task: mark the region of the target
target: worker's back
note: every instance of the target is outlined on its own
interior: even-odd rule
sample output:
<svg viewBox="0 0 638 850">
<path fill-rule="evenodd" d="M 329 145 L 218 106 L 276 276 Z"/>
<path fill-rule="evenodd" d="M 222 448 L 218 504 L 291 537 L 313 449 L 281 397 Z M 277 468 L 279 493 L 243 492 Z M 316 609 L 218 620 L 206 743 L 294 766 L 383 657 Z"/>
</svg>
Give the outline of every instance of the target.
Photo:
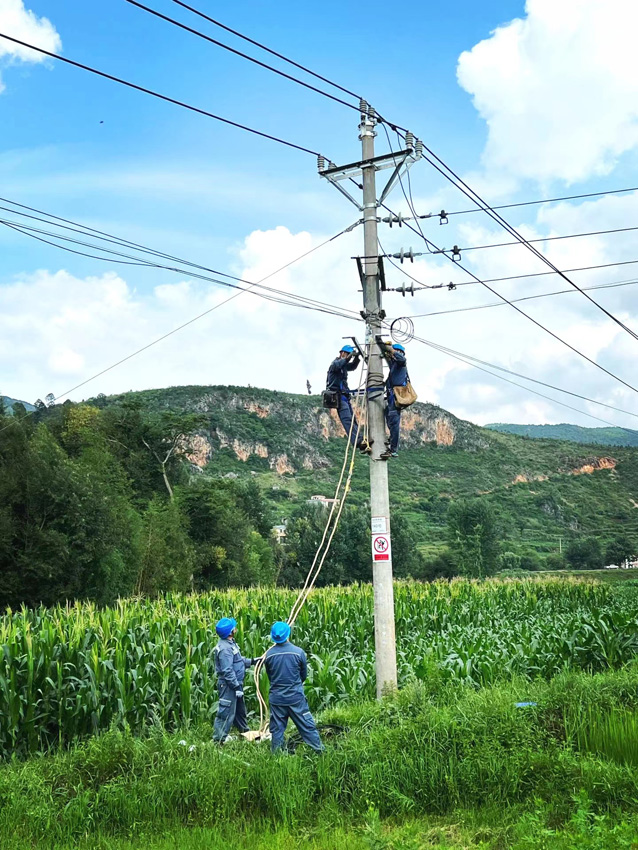
<svg viewBox="0 0 638 850">
<path fill-rule="evenodd" d="M 307 658 L 304 650 L 287 641 L 273 646 L 266 652 L 265 665 L 270 684 L 270 690 L 269 699 L 272 704 L 279 705 L 293 704 L 304 697 L 303 683 L 307 675 Z"/>
</svg>

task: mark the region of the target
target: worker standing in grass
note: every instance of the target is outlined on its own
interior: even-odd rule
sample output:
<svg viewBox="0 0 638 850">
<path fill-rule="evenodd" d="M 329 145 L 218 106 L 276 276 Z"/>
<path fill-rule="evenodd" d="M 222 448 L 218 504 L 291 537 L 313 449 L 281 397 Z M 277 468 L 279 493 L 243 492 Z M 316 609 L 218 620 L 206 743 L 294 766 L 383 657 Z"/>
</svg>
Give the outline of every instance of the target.
<svg viewBox="0 0 638 850">
<path fill-rule="evenodd" d="M 291 629 L 287 622 L 275 622 L 271 630 L 271 638 L 274 644 L 265 654 L 265 666 L 270 684 L 269 698 L 270 716 L 271 748 L 274 753 L 282 747 L 288 720 L 292 719 L 305 743 L 319 754 L 324 749 L 314 720 L 310 711 L 304 692 L 303 683 L 307 676 L 307 658 L 304 651 L 289 641 Z"/>
<path fill-rule="evenodd" d="M 371 442 L 359 435 L 358 424 L 353 412 L 351 401 L 351 392 L 348 386 L 348 373 L 357 369 L 360 362 L 359 354 L 354 352 L 354 347 L 350 345 L 344 345 L 341 349 L 337 358 L 331 363 L 327 375 L 326 390 L 337 395 L 337 413 L 347 435 L 350 435 L 350 440 L 363 454 L 371 454 Z"/>
<path fill-rule="evenodd" d="M 219 640 L 214 650 L 215 664 L 219 694 L 219 706 L 214 725 L 213 740 L 218 743 L 224 743 L 230 739 L 229 732 L 233 725 L 241 732 L 249 732 L 244 699 L 243 684 L 247 668 L 257 662 L 258 658 L 247 658 L 243 657 L 237 644 L 234 639 L 237 623 L 235 619 L 224 617 L 216 625 L 216 630 Z"/>
<path fill-rule="evenodd" d="M 400 432 L 401 409 L 397 408 L 394 387 L 405 387 L 408 382 L 407 362 L 404 346 L 398 343 L 394 344 L 388 343 L 378 340 L 383 355 L 389 367 L 389 375 L 386 382 L 386 398 L 385 419 L 391 437 L 386 443 L 386 450 L 379 456 L 383 460 L 398 457 L 398 451 Z"/>
</svg>

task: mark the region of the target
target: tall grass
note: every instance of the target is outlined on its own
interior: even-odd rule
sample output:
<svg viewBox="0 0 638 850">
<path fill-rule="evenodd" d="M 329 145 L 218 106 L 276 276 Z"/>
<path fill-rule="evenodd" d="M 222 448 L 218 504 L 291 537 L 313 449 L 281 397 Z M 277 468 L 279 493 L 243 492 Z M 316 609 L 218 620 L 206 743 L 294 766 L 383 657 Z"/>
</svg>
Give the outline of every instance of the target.
<svg viewBox="0 0 638 850">
<path fill-rule="evenodd" d="M 99 610 L 92 604 L 12 612 L 0 618 L 0 755 L 35 751 L 114 727 L 138 730 L 155 723 L 169 729 L 211 720 L 217 698 L 212 649 L 216 642 L 214 624 L 222 614 L 237 618 L 240 645 L 246 655 L 259 655 L 267 648 L 270 623 L 287 615 L 295 592 L 260 588 L 149 600 L 125 599 L 112 608 Z M 534 581 L 458 581 L 431 584 L 399 583 L 395 591 L 400 684 L 437 677 L 475 687 L 518 676 L 549 678 L 567 669 L 602 670 L 622 664 L 638 652 L 638 593 L 570 580 L 549 579 Z M 374 644 L 372 590 L 368 585 L 316 590 L 296 623 L 293 639 L 307 650 L 311 660 L 306 692 L 315 711 L 340 702 L 374 695 Z"/>
<path fill-rule="evenodd" d="M 592 813 L 614 808 L 638 812 L 638 768 L 574 749 L 564 738 L 564 730 L 554 722 L 557 711 L 576 710 L 582 693 L 591 697 L 588 705 L 602 704 L 618 710 L 638 691 L 638 667 L 593 677 L 571 673 L 549 682 L 501 684 L 480 690 L 450 687 L 433 694 L 423 685 L 412 685 L 393 699 L 330 710 L 329 714 L 351 728 L 348 734 L 330 741 L 326 755 L 271 756 L 267 746 L 240 742 L 220 748 L 209 743 L 210 728 L 172 735 L 158 729 L 141 738 L 124 731 L 111 731 L 53 754 L 0 765 L 0 847 L 46 847 L 86 840 L 99 848 L 98 836 L 145 836 L 162 834 L 178 826 L 212 825 L 237 830 L 267 828 L 301 831 L 317 824 L 350 825 L 364 823 L 372 811 L 386 820 L 481 808 L 499 810 L 536 801 L 552 810 L 555 821 L 570 817 L 574 794 L 586 795 Z M 519 710 L 515 704 L 525 694 L 537 704 L 530 710 Z M 182 734 L 193 747 L 179 744 Z"/>
</svg>

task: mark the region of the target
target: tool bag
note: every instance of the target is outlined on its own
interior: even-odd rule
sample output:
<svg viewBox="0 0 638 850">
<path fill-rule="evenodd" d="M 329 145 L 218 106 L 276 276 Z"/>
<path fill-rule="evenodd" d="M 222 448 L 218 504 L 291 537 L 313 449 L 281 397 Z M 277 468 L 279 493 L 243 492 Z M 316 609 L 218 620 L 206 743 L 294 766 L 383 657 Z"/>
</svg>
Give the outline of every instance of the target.
<svg viewBox="0 0 638 850">
<path fill-rule="evenodd" d="M 339 405 L 339 395 L 338 391 L 326 390 L 322 393 L 322 407 L 330 409 L 338 409 Z"/>
<path fill-rule="evenodd" d="M 416 392 L 412 386 L 408 375 L 406 386 L 396 386 L 391 389 L 394 394 L 397 410 L 401 410 L 410 406 L 416 401 L 418 397 Z"/>
</svg>

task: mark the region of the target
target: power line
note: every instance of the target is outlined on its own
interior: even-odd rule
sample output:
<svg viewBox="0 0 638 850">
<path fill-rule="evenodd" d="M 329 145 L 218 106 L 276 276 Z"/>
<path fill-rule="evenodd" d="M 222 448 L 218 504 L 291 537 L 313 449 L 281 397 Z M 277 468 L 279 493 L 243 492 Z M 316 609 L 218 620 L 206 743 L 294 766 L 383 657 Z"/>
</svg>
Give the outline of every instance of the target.
<svg viewBox="0 0 638 850">
<path fill-rule="evenodd" d="M 551 268 L 600 310 L 636 340 L 638 340 L 638 334 L 585 292 L 536 248 L 499 214 L 497 213 L 473 190 L 439 157 L 424 143 L 423 148 L 430 156 L 424 155 L 425 159 L 443 176 L 465 195 L 491 218 L 530 250 L 535 256 Z"/>
<path fill-rule="evenodd" d="M 222 29 L 255 46 L 308 74 L 361 101 L 361 96 L 338 84 L 326 77 L 311 70 L 307 67 L 290 59 L 284 55 L 245 35 L 238 31 L 205 14 L 199 10 L 181 0 L 173 0 L 171 1 L 184 8 Z"/>
<path fill-rule="evenodd" d="M 553 271 L 545 272 L 532 273 L 489 279 L 477 280 L 476 278 L 470 281 L 453 282 L 455 288 L 460 286 L 473 285 L 477 283 L 493 283 L 510 281 L 557 274 Z M 569 273 L 583 271 L 589 271 L 634 264 L 638 264 L 638 259 L 634 260 L 624 261 L 574 268 L 563 270 Z M 430 288 L 442 288 L 448 284 L 441 284 L 439 285 L 431 285 Z"/>
<path fill-rule="evenodd" d="M 124 0 L 130 4 L 154 16 L 201 38 L 216 46 L 232 53 L 237 56 L 246 60 L 317 93 L 358 112 L 359 106 L 347 102 L 343 99 L 322 90 L 253 57 L 180 22 L 135 0 Z"/>
<path fill-rule="evenodd" d="M 477 359 L 469 356 L 421 338 L 414 336 L 415 340 L 421 343 L 490 375 L 561 406 L 610 426 L 634 433 L 631 429 L 624 428 L 614 423 L 596 416 L 559 400 L 546 395 L 489 370 L 478 364 L 484 361 L 472 362 Z M 552 387 L 557 390 L 586 400 L 607 407 L 611 406 L 595 401 L 563 389 Z M 517 374 L 492 364 L 487 364 L 511 374 Z M 536 383 L 543 384 L 543 382 L 521 376 L 525 379 Z M 626 411 L 621 411 L 630 415 L 638 418 L 638 414 L 633 414 Z M 552 385 L 544 384 L 546 386 Z"/>
<path fill-rule="evenodd" d="M 191 272 L 190 268 L 194 268 L 241 283 L 247 284 L 284 297 L 323 307 L 334 308 L 331 304 L 251 282 L 239 277 L 156 250 L 148 247 L 81 224 L 13 201 L 0 198 L 11 204 L 40 213 L 44 218 L 9 208 L 0 206 L 2 210 L 82 235 L 100 234 L 96 238 L 129 250 L 133 248 L 147 254 L 165 259 L 169 259 L 189 268 L 186 270 L 146 260 L 130 263 L 73 250 L 65 246 L 49 242 L 43 238 L 39 240 L 58 248 L 95 259 L 117 263 L 147 266 L 166 270 L 228 286 L 228 282 Z M 129 260 L 138 261 L 137 257 L 97 245 L 77 240 L 46 230 L 32 227 L 17 222 L 0 219 L 1 223 L 24 234 L 38 238 L 34 233 L 43 234 Z M 338 307 L 342 314 L 349 313 L 358 320 L 360 316 L 357 312 L 346 308 Z M 352 229 L 356 223 L 341 231 L 328 241 L 332 241 Z M 53 223 L 47 219 L 66 222 L 68 225 Z"/>
<path fill-rule="evenodd" d="M 79 255 L 111 263 L 122 263 L 128 265 L 135 265 L 166 270 L 190 277 L 215 283 L 222 286 L 243 291 L 248 291 L 255 287 L 284 297 L 277 297 L 259 292 L 250 293 L 270 301 L 306 309 L 327 313 L 349 319 L 359 319 L 359 315 L 354 311 L 338 307 L 281 290 L 238 279 L 242 282 L 248 283 L 248 287 L 243 287 L 233 283 L 179 268 L 143 260 L 139 262 L 128 262 L 81 252 L 36 236 L 35 233 L 47 234 L 54 238 L 89 247 L 108 253 L 126 257 L 131 256 L 99 246 L 94 246 L 88 243 L 48 231 L 21 224 L 0 219 L 0 223 L 33 238 L 57 248 Z M 345 231 L 336 235 L 342 235 Z"/>
<path fill-rule="evenodd" d="M 638 226 L 631 226 L 633 227 L 618 228 L 606 230 L 571 234 L 556 236 L 543 237 L 527 240 L 528 244 L 561 240 L 601 235 L 606 235 L 634 231 L 638 230 Z M 519 240 L 509 242 L 488 244 L 476 246 L 464 247 L 457 249 L 461 252 L 504 247 L 523 244 Z"/>
<path fill-rule="evenodd" d="M 508 209 L 550 203 L 556 203 L 571 200 L 576 200 L 638 191 L 638 187 L 630 187 L 626 188 L 567 196 L 522 202 L 493 206 L 492 210 Z M 480 209 L 475 208 L 450 212 L 445 212 L 445 216 L 462 215 L 480 212 Z M 429 214 L 426 216 L 421 216 L 421 218 L 435 217 L 440 214 Z"/>
<path fill-rule="evenodd" d="M 451 356 L 456 356 L 464 358 L 468 361 L 485 366 L 544 387 L 582 400 L 631 417 L 638 418 L 638 414 L 585 396 L 579 393 L 560 387 L 551 384 L 504 367 L 459 351 L 452 349 L 422 338 L 413 337 L 423 344 L 425 344 Z"/>
<path fill-rule="evenodd" d="M 457 265 L 467 274 L 503 301 L 507 303 L 515 310 L 549 335 L 594 366 L 638 394 L 638 389 L 586 355 L 533 317 L 528 314 L 510 300 L 506 298 L 464 266 L 448 257 L 450 261 Z M 407 222 L 404 225 L 421 237 L 428 244 L 436 250 L 440 250 L 435 244 Z M 396 217 L 396 213 L 384 203 L 382 207 Z M 576 286 L 563 273 L 559 272 L 571 285 Z"/>
<path fill-rule="evenodd" d="M 64 392 L 55 396 L 54 402 L 74 392 L 89 383 L 161 342 L 223 306 L 250 289 L 251 287 L 240 290 L 217 304 L 178 326 L 119 360 Z M 341 235 L 344 230 L 302 254 L 267 275 L 257 282 L 250 285 L 257 286 L 318 250 Z M 0 430 L 0 434 L 10 426 L 14 420 Z M 342 316 L 346 319 L 352 320 L 350 316 Z M 26 416 L 33 415 L 33 411 Z M 291 306 L 299 306 L 292 303 Z"/>
<path fill-rule="evenodd" d="M 2 38 L 60 61 L 64 63 L 83 70 L 159 99 L 173 104 L 185 109 L 205 116 L 247 132 L 314 156 L 321 156 L 318 152 L 297 144 L 285 140 L 278 137 L 247 126 L 178 100 L 84 64 L 70 59 L 0 32 L 0 39 Z"/>
<path fill-rule="evenodd" d="M 467 312 L 495 307 L 499 307 L 506 306 L 505 302 L 500 301 L 489 304 L 484 304 L 427 313 L 412 315 L 409 318 L 418 318 L 445 315 L 456 313 Z M 574 294 L 575 290 L 569 289 L 510 299 L 512 303 L 516 303 L 531 300 L 533 300 L 565 294 Z M 636 284 L 638 284 L 638 279 L 627 280 L 587 287 L 582 287 L 586 291 L 616 288 Z"/>
</svg>

